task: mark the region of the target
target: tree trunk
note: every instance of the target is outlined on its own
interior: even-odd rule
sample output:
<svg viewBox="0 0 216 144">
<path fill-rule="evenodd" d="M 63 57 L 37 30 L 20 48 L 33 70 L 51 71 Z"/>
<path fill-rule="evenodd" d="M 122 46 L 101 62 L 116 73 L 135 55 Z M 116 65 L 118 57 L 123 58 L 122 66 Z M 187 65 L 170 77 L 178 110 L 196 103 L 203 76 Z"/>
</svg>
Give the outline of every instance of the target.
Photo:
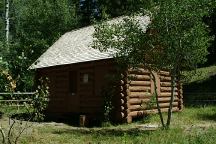
<svg viewBox="0 0 216 144">
<path fill-rule="evenodd" d="M 7 44 L 9 43 L 9 35 L 10 21 L 9 15 L 10 1 L 9 0 L 5 0 L 5 36 Z"/>
<path fill-rule="evenodd" d="M 151 70 L 150 72 L 151 74 L 153 79 L 154 85 L 154 91 L 156 99 L 156 103 L 158 112 L 163 129 L 165 126 L 163 117 L 160 106 L 159 105 L 158 97 L 157 88 L 157 84 L 155 76 L 153 72 Z"/>
<path fill-rule="evenodd" d="M 5 144 L 6 143 L 5 139 L 6 137 L 3 129 L 0 125 L 0 131 L 2 138 L 2 144 Z"/>
<path fill-rule="evenodd" d="M 172 111 L 174 98 L 175 88 L 176 83 L 175 80 L 175 74 L 171 73 L 171 97 L 169 105 L 168 116 L 167 121 L 166 128 L 169 128 L 172 116 Z"/>
</svg>

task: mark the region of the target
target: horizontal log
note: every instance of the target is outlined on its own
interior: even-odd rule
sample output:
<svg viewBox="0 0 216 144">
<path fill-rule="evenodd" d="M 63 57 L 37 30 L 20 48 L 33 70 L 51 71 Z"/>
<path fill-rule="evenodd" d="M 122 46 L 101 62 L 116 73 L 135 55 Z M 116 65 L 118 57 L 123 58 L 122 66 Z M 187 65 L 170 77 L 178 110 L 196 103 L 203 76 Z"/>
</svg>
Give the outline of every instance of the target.
<svg viewBox="0 0 216 144">
<path fill-rule="evenodd" d="M 118 88 L 122 93 L 124 91 L 124 87 L 123 86 L 119 86 Z"/>
<path fill-rule="evenodd" d="M 130 74 L 129 77 L 129 81 L 130 79 L 133 80 L 141 80 L 139 81 L 144 80 L 149 80 L 152 78 L 148 75 L 142 75 Z"/>
<path fill-rule="evenodd" d="M 78 106 L 82 109 L 88 109 L 86 108 L 95 109 L 101 109 L 103 105 L 101 104 L 97 105 L 93 104 L 89 104 L 83 105 L 85 104 L 81 104 Z"/>
<path fill-rule="evenodd" d="M 79 112 L 82 113 L 92 114 L 95 113 L 102 113 L 101 108 L 90 108 L 86 107 L 88 108 L 81 108 Z"/>
<path fill-rule="evenodd" d="M 121 105 L 125 104 L 125 100 L 121 99 L 120 102 Z"/>
<path fill-rule="evenodd" d="M 157 108 L 156 104 L 151 107 L 147 106 L 149 105 L 143 104 L 141 105 L 132 105 L 128 108 L 132 111 L 137 110 L 146 110 L 148 108 L 153 109 L 157 109 Z M 169 103 L 159 103 L 160 108 L 169 108 Z M 178 102 L 173 102 L 173 107 L 178 107 L 179 106 Z"/>
<path fill-rule="evenodd" d="M 127 78 L 127 75 L 122 73 L 121 74 L 120 73 L 121 77 L 123 80 Z"/>
<path fill-rule="evenodd" d="M 93 102 L 88 102 L 90 103 L 84 102 L 86 103 L 82 102 L 78 105 L 81 107 L 102 107 L 103 105 L 103 103 Z"/>
<path fill-rule="evenodd" d="M 125 97 L 125 94 L 124 93 L 120 93 L 120 97 L 123 98 Z"/>
<path fill-rule="evenodd" d="M 121 118 L 124 118 L 125 116 L 125 115 L 122 111 L 121 113 Z"/>
<path fill-rule="evenodd" d="M 151 86 L 151 82 L 149 81 L 129 81 L 130 86 Z"/>
<path fill-rule="evenodd" d="M 142 106 L 142 105 L 131 105 L 129 108 L 129 110 L 133 111 L 137 110 L 135 111 L 142 110 L 144 109 Z"/>
<path fill-rule="evenodd" d="M 170 76 L 170 72 L 166 71 L 160 71 L 159 74 L 162 75 L 166 76 Z"/>
<path fill-rule="evenodd" d="M 120 80 L 120 85 L 124 85 L 125 84 L 124 80 Z"/>
<path fill-rule="evenodd" d="M 178 91 L 179 94 L 183 94 L 183 89 L 181 88 L 179 88 Z"/>
<path fill-rule="evenodd" d="M 150 100 L 150 97 L 145 97 L 143 98 L 131 98 L 127 101 L 131 104 L 129 105 L 138 104 L 141 105 L 139 104 L 150 102 L 151 98 Z M 169 103 L 170 99 L 170 97 L 164 97 L 162 98 L 158 98 L 159 103 L 165 103 L 165 102 Z M 174 99 L 174 102 L 178 102 L 179 100 L 176 96 Z"/>
<path fill-rule="evenodd" d="M 139 104 L 140 106 L 140 104 L 149 102 L 151 100 L 149 98 L 145 99 L 133 98 L 132 99 L 128 99 L 130 100 L 128 101 L 130 105 Z"/>
<path fill-rule="evenodd" d="M 138 92 L 145 91 L 143 92 L 148 92 L 152 89 L 150 87 L 142 86 L 129 86 L 129 90 L 132 92 Z"/>
<path fill-rule="evenodd" d="M 156 109 L 152 109 L 154 110 L 147 110 L 145 111 L 149 114 L 154 114 L 158 113 L 158 110 Z M 172 111 L 174 112 L 179 111 L 179 108 L 177 107 L 173 107 Z M 168 112 L 168 109 L 170 108 L 163 108 L 162 107 L 161 112 Z"/>
<path fill-rule="evenodd" d="M 178 94 L 178 96 L 176 96 L 180 99 L 183 99 L 183 95 L 182 94 Z"/>
<path fill-rule="evenodd" d="M 160 86 L 163 87 L 170 87 L 171 86 L 171 82 L 160 82 Z"/>
<path fill-rule="evenodd" d="M 121 111 L 124 111 L 126 108 L 123 106 L 120 107 Z"/>
<path fill-rule="evenodd" d="M 158 110 L 157 109 L 153 109 L 151 110 L 137 111 L 133 111 L 129 113 L 129 116 L 135 117 L 148 115 L 149 114 L 154 114 L 158 113 Z M 164 108 L 160 110 L 163 112 L 168 112 L 168 108 Z M 173 108 L 172 111 L 174 112 L 179 111 L 179 108 Z"/>
<path fill-rule="evenodd" d="M 170 93 L 166 92 L 168 93 L 163 92 L 162 94 L 161 92 L 159 96 L 164 97 L 170 97 L 171 95 L 171 91 Z M 177 96 L 179 94 L 176 92 L 175 91 L 174 96 Z"/>
<path fill-rule="evenodd" d="M 125 89 L 127 90 L 125 91 L 127 96 L 128 98 L 130 94 L 130 90 L 129 89 Z"/>
<path fill-rule="evenodd" d="M 168 92 L 166 91 L 170 92 L 171 91 L 171 87 L 160 87 L 161 92 Z M 175 91 L 179 90 L 175 87 L 175 89 L 174 87 Z"/>
<path fill-rule="evenodd" d="M 130 96 L 128 97 L 145 97 L 146 96 L 147 97 L 153 95 L 151 93 L 147 92 L 130 92 Z"/>
<path fill-rule="evenodd" d="M 130 72 L 128 73 L 133 74 L 149 74 L 151 73 L 147 70 L 142 68 L 134 68 L 136 69 L 131 68 L 127 70 Z"/>
<path fill-rule="evenodd" d="M 169 107 L 170 104 L 168 103 L 161 103 L 158 105 L 162 108 Z M 178 102 L 173 102 L 172 105 L 173 103 L 173 107 L 177 107 L 178 106 Z"/>
<path fill-rule="evenodd" d="M 158 101 L 161 102 L 169 102 L 171 98 L 172 97 L 161 97 L 163 98 L 158 98 Z M 174 101 L 179 101 L 179 98 L 175 97 L 174 96 Z"/>
<path fill-rule="evenodd" d="M 163 81 L 171 81 L 171 77 L 165 76 L 160 76 L 160 80 Z"/>
<path fill-rule="evenodd" d="M 103 100 L 100 98 L 96 99 L 92 99 L 88 98 L 86 99 L 82 98 L 84 99 L 80 99 L 80 103 L 85 103 L 83 104 L 88 103 L 100 103 L 98 104 L 103 103 Z"/>
</svg>

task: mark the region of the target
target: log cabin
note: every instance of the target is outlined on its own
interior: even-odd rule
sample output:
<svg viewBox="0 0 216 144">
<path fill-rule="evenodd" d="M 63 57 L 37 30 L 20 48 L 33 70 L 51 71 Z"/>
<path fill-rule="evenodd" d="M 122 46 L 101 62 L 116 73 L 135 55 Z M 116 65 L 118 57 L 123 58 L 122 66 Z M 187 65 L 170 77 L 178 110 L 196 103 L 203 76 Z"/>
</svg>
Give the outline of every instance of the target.
<svg viewBox="0 0 216 144">
<path fill-rule="evenodd" d="M 111 91 L 109 84 L 110 75 L 117 74 L 115 68 L 116 68 L 116 64 L 113 59 L 114 50 L 109 50 L 105 52 L 100 51 L 91 47 L 93 40 L 94 26 L 89 26 L 63 34 L 45 53 L 40 56 L 36 62 L 31 65 L 30 69 L 36 69 L 37 77 L 49 77 L 49 96 L 50 100 L 48 105 L 47 112 L 55 115 L 76 114 L 84 115 L 88 118 L 102 119 L 104 115 L 104 110 L 106 98 L 104 92 L 107 91 Z M 112 121 L 119 122 L 125 122 L 130 123 L 134 118 L 141 117 L 151 113 L 158 113 L 155 105 L 149 107 L 147 102 L 150 102 L 154 92 L 154 84 L 149 71 L 142 67 L 135 69 L 128 69 L 121 74 L 119 74 L 120 79 L 115 79 L 115 84 L 111 87 L 115 89 L 112 95 L 111 101 L 113 109 L 111 115 Z M 157 90 L 159 96 L 159 100 L 163 113 L 168 110 L 171 93 L 171 79 L 169 73 L 165 71 L 156 72 Z M 177 83 L 175 90 L 175 96 L 173 104 L 173 111 L 182 111 L 182 88 L 180 83 Z M 148 25 L 149 21 L 149 17 L 145 16 L 142 19 L 142 24 Z M 122 19 L 120 18 L 114 20 L 115 22 Z M 132 79 L 128 77 L 134 77 Z"/>
</svg>

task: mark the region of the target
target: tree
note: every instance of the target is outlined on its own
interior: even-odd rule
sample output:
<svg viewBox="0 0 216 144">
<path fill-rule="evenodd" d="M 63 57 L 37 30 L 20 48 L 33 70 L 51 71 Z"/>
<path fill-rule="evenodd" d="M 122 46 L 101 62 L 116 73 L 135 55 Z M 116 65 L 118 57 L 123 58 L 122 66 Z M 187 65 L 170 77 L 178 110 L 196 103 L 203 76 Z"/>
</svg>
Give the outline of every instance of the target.
<svg viewBox="0 0 216 144">
<path fill-rule="evenodd" d="M 202 63 L 206 60 L 207 50 L 211 37 L 209 37 L 206 25 L 203 22 L 203 17 L 208 14 L 209 9 L 214 3 L 210 0 L 205 1 L 197 0 L 184 0 L 180 1 L 176 0 L 161 0 L 152 4 L 149 4 L 154 6 L 150 8 L 144 13 L 151 18 L 151 24 L 147 25 L 143 25 L 136 17 L 127 18 L 117 24 L 102 24 L 95 27 L 96 29 L 94 36 L 96 39 L 94 42 L 94 47 L 104 51 L 111 47 L 117 51 L 114 55 L 118 62 L 128 65 L 130 67 L 136 67 L 141 64 L 151 71 L 156 71 L 161 69 L 165 69 L 171 73 L 171 92 L 170 106 L 168 112 L 168 116 L 166 124 L 163 123 L 163 117 L 160 111 L 160 106 L 158 109 L 163 127 L 169 128 L 172 114 L 172 105 L 174 97 L 174 88 L 176 84 L 176 78 L 180 78 L 182 69 L 194 69 L 200 63 Z M 157 97 L 156 90 L 155 93 Z"/>
<path fill-rule="evenodd" d="M 10 18 L 9 14 L 10 8 L 10 0 L 6 0 L 5 3 L 5 24 L 6 22 L 5 27 L 5 32 L 6 42 L 9 43 L 9 39 L 10 25 Z"/>
<path fill-rule="evenodd" d="M 207 26 L 203 22 L 203 17 L 208 14 L 209 8 L 212 1 L 208 1 L 202 2 L 204 1 L 190 0 L 186 0 L 182 1 L 159 1 L 159 8 L 158 12 L 154 16 L 154 21 L 151 26 L 151 29 L 157 30 L 156 39 L 163 47 L 162 52 L 163 50 L 163 55 L 161 55 L 163 60 L 163 65 L 170 71 L 171 75 L 171 84 L 172 89 L 170 105 L 168 113 L 168 117 L 166 126 L 169 127 L 171 119 L 172 113 L 172 106 L 174 95 L 174 88 L 176 84 L 176 78 L 180 76 L 182 70 L 186 68 L 189 69 L 193 69 L 197 67 L 197 65 L 206 61 L 207 50 L 211 37 L 208 36 Z"/>
<path fill-rule="evenodd" d="M 212 10 L 210 14 L 211 15 L 209 15 L 204 18 L 204 22 L 209 26 L 211 31 L 210 34 L 210 35 L 214 36 L 214 40 L 211 43 L 210 48 L 209 46 L 208 51 L 209 53 L 207 59 L 208 57 L 208 60 L 206 64 L 207 65 L 209 65 L 216 64 L 216 57 L 215 59 L 216 55 L 216 36 L 215 38 L 216 34 L 216 8 L 212 8 Z"/>
<path fill-rule="evenodd" d="M 17 82 L 17 90 L 22 91 L 32 91 L 33 81 L 33 72 L 28 70 L 28 67 L 58 38 L 64 33 L 78 27 L 79 21 L 79 17 L 77 16 L 76 5 L 70 0 L 63 0 L 59 1 L 47 0 L 48 1 L 40 0 L 31 0 L 27 1 L 19 0 L 11 1 L 10 14 L 11 19 L 10 22 L 10 34 L 11 38 L 9 46 L 9 52 L 4 54 L 4 61 L 7 61 L 9 70 L 12 75 Z"/>
<path fill-rule="evenodd" d="M 0 1 L 0 40 L 1 42 L 4 38 L 4 27 L 5 29 L 4 25 L 5 26 L 4 20 L 4 16 L 3 18 L 4 14 L 4 1 Z"/>
<path fill-rule="evenodd" d="M 102 18 L 105 15 L 109 15 L 111 17 L 115 17 L 127 14 L 130 14 L 139 11 L 140 9 L 149 5 L 149 2 L 152 0 L 98 0 L 98 4 L 100 8 L 101 14 L 103 15 Z"/>
</svg>

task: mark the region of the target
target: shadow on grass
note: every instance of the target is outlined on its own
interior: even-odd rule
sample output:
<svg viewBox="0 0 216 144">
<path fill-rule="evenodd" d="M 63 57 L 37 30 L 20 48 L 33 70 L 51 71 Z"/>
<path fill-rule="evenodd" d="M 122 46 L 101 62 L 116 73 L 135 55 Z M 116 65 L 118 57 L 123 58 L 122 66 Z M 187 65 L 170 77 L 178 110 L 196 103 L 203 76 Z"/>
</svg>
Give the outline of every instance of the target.
<svg viewBox="0 0 216 144">
<path fill-rule="evenodd" d="M 83 134 L 87 135 L 91 135 L 100 136 L 100 135 L 105 136 L 110 136 L 121 137 L 125 135 L 130 135 L 131 137 L 141 135 L 139 134 L 144 134 L 148 135 L 152 132 L 150 131 L 146 131 L 140 130 L 136 128 L 130 129 L 112 128 L 114 129 L 109 128 L 93 129 L 89 128 L 91 129 L 83 128 L 78 128 L 76 129 L 71 129 L 60 131 L 54 131 L 53 134 L 70 134 L 83 135 Z"/>
<path fill-rule="evenodd" d="M 0 119 L 1 119 L 4 113 L 0 111 Z"/>
<path fill-rule="evenodd" d="M 206 79 L 202 81 L 197 81 L 184 85 L 183 86 L 183 96 L 184 104 L 188 106 L 192 106 L 201 105 L 203 106 L 208 105 L 215 105 L 216 103 L 216 83 L 215 85 L 216 79 L 216 73 L 209 74 L 209 77 Z"/>
<path fill-rule="evenodd" d="M 17 114 L 13 114 L 9 117 L 19 120 L 21 120 L 33 122 L 50 122 L 63 123 L 71 126 L 78 127 L 80 126 L 79 121 L 80 123 L 80 114 L 71 114 L 59 115 L 61 116 L 57 115 L 53 115 L 45 114 L 44 120 L 40 121 L 38 121 L 32 118 L 34 117 L 32 113 L 19 113 Z M 91 119 L 86 126 L 89 127 L 100 127 L 102 126 L 102 122 L 100 120 L 96 119 Z"/>
<path fill-rule="evenodd" d="M 210 114 L 206 113 L 200 114 L 197 115 L 198 119 L 207 121 L 207 120 L 211 121 L 215 121 L 216 123 L 216 111 L 214 114 Z"/>
</svg>

